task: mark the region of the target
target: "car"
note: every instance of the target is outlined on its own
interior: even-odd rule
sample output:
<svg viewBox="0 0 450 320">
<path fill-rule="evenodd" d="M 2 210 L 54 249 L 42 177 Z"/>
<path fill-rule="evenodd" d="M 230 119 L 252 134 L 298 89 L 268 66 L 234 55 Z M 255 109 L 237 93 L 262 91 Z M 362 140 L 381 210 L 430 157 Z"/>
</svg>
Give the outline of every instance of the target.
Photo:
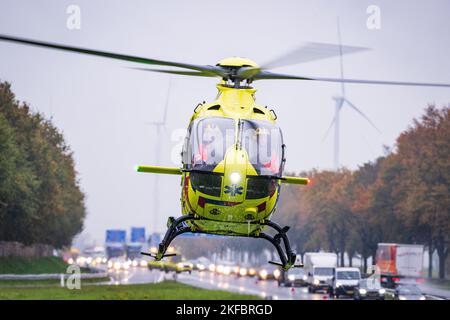
<svg viewBox="0 0 450 320">
<path fill-rule="evenodd" d="M 385 300 L 386 289 L 382 287 L 379 278 L 368 278 L 360 280 L 358 286 L 355 288 L 353 296 L 355 300 Z"/>
<path fill-rule="evenodd" d="M 281 275 L 281 273 L 280 268 L 274 265 L 270 264 L 266 264 L 266 265 L 261 266 L 258 270 L 257 276 L 258 280 L 278 280 L 278 279 Z"/>
<path fill-rule="evenodd" d="M 388 293 L 387 297 L 394 300 L 426 300 L 425 296 L 417 285 L 407 284 L 399 284 L 396 288 Z"/>
<path fill-rule="evenodd" d="M 281 274 L 278 280 L 278 285 L 281 286 L 293 287 L 302 286 L 306 286 L 308 285 L 306 272 L 301 268 L 292 268 L 286 271 L 282 270 L 281 269 Z"/>
<path fill-rule="evenodd" d="M 170 260 L 164 261 L 165 260 L 157 261 L 149 261 L 147 264 L 148 269 L 151 270 L 158 269 L 165 272 L 166 273 L 170 272 L 170 271 L 178 273 L 184 272 L 191 273 L 193 269 L 193 264 L 187 261 L 181 261 L 181 259 L 173 259 L 178 257 L 175 257 Z"/>
</svg>

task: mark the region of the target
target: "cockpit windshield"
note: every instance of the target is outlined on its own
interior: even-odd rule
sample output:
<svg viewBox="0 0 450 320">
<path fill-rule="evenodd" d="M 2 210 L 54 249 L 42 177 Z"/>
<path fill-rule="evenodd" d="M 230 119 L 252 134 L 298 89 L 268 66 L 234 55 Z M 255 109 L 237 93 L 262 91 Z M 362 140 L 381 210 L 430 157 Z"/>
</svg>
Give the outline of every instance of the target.
<svg viewBox="0 0 450 320">
<path fill-rule="evenodd" d="M 242 146 L 248 153 L 250 163 L 251 163 L 259 175 L 277 175 L 281 174 L 282 156 L 282 146 L 283 144 L 281 131 L 278 126 L 265 121 L 249 120 L 242 120 L 242 133 L 240 136 Z"/>
<path fill-rule="evenodd" d="M 210 118 L 195 119 L 192 125 L 191 130 L 183 152 L 183 162 L 188 165 L 191 169 L 207 171 L 212 171 L 225 157 L 226 152 L 235 142 L 235 123 L 233 119 L 227 118 L 219 118 L 214 117 Z"/>
<path fill-rule="evenodd" d="M 246 120 L 242 120 L 236 121 L 230 118 L 224 118 L 213 117 L 209 118 L 202 118 L 194 120 L 191 126 L 183 148 L 183 163 L 193 170 L 212 171 L 225 157 L 227 150 L 236 143 L 246 151 L 248 155 L 249 161 L 255 169 L 258 175 L 268 175 L 272 176 L 281 174 L 282 156 L 282 137 L 280 129 L 276 126 L 266 121 Z M 239 130 L 237 136 L 238 141 L 235 141 L 235 130 Z"/>
</svg>

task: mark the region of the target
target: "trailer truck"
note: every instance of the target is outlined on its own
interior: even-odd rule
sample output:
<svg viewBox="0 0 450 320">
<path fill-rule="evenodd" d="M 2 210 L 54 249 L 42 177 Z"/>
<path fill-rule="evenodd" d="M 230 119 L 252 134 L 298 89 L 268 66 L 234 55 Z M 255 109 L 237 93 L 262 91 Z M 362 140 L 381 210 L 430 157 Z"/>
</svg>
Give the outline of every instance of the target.
<svg viewBox="0 0 450 320">
<path fill-rule="evenodd" d="M 422 280 L 423 270 L 423 263 L 424 249 L 423 245 L 400 244 L 392 243 L 379 243 L 376 256 L 376 271 L 379 273 L 381 285 L 386 288 L 394 288 L 401 282 L 405 283 L 409 282 L 419 282 Z"/>
<path fill-rule="evenodd" d="M 134 260 L 140 258 L 140 253 L 146 241 L 145 228 L 143 227 L 132 227 L 131 230 L 131 234 L 130 241 L 131 242 L 127 243 L 126 250 L 127 259 L 132 260 Z"/>
<path fill-rule="evenodd" d="M 109 259 L 117 257 L 120 257 L 125 255 L 125 250 L 126 232 L 125 230 L 109 229 L 107 230 L 106 231 L 106 238 L 105 245 L 107 257 Z"/>
</svg>

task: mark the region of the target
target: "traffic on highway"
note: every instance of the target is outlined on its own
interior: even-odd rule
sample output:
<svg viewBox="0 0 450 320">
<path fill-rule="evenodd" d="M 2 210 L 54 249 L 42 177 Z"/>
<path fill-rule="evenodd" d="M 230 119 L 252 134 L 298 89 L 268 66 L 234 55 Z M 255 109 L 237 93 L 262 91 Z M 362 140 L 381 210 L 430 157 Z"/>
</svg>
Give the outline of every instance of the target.
<svg viewBox="0 0 450 320">
<path fill-rule="evenodd" d="M 303 262 L 299 258 L 298 267 L 285 270 L 276 265 L 268 263 L 259 265 L 254 265 L 248 262 L 234 262 L 230 260 L 213 260 L 206 257 L 201 257 L 187 260 L 173 246 L 167 250 L 174 255 L 157 262 L 144 255 L 129 254 L 128 245 L 122 240 L 126 239 L 120 236 L 118 242 L 111 242 L 111 237 L 114 237 L 114 231 L 107 230 L 107 248 L 99 247 L 89 249 L 67 259 L 68 263 L 107 272 L 111 280 L 102 285 L 120 285 L 163 282 L 171 280 L 206 289 L 216 289 L 259 296 L 261 298 L 278 300 L 334 300 L 338 299 L 353 300 L 421 300 L 434 299 L 431 295 L 422 292 L 421 285 L 423 281 L 423 248 L 417 245 L 389 244 L 380 243 L 378 247 L 378 261 L 371 274 L 362 274 L 359 267 L 338 266 L 338 255 L 330 252 L 308 252 L 303 255 Z M 140 251 L 144 246 L 144 242 L 139 245 L 133 240 L 133 246 L 138 246 Z M 156 251 L 151 246 L 149 251 Z"/>
</svg>

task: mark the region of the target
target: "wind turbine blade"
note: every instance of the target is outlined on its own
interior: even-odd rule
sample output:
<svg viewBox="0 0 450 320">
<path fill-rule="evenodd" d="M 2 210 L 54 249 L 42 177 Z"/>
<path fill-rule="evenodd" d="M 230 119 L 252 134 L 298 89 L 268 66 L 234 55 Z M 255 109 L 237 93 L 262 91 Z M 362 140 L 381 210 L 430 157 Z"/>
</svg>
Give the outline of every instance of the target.
<svg viewBox="0 0 450 320">
<path fill-rule="evenodd" d="M 170 135 L 166 126 L 164 125 L 166 124 L 162 124 L 162 129 L 163 127 L 164 133 L 168 136 L 166 137 L 170 138 Z"/>
<path fill-rule="evenodd" d="M 371 120 L 359 109 L 352 103 L 346 98 L 344 98 L 344 100 L 349 106 L 350 107 L 355 111 L 361 116 L 369 122 L 373 128 L 381 134 L 381 132 Z"/>
<path fill-rule="evenodd" d="M 323 137 L 321 142 L 323 143 L 327 137 L 331 129 L 335 123 L 336 121 L 336 115 L 335 115 L 332 120 L 327 130 L 326 131 L 325 135 Z"/>
<path fill-rule="evenodd" d="M 343 55 L 342 40 L 340 26 L 340 20 L 338 15 L 337 20 L 337 25 L 338 41 L 339 49 L 340 67 L 340 71 L 341 79 L 344 79 L 344 70 Z M 345 96 L 345 83 L 343 82 L 341 82 L 341 94 L 344 98 Z"/>
<path fill-rule="evenodd" d="M 325 140 L 329 133 L 331 129 L 336 123 L 337 119 L 339 115 L 337 114 L 341 111 L 343 104 L 343 98 L 341 97 L 335 97 L 333 98 L 336 102 L 336 111 L 331 123 L 330 124 L 323 138 L 322 137 L 322 142 Z"/>
<path fill-rule="evenodd" d="M 172 79 L 170 76 L 169 81 L 169 83 L 167 92 L 165 105 L 164 110 L 163 120 L 162 123 L 164 124 L 166 123 L 167 113 L 170 98 L 170 94 L 171 88 Z"/>
</svg>

